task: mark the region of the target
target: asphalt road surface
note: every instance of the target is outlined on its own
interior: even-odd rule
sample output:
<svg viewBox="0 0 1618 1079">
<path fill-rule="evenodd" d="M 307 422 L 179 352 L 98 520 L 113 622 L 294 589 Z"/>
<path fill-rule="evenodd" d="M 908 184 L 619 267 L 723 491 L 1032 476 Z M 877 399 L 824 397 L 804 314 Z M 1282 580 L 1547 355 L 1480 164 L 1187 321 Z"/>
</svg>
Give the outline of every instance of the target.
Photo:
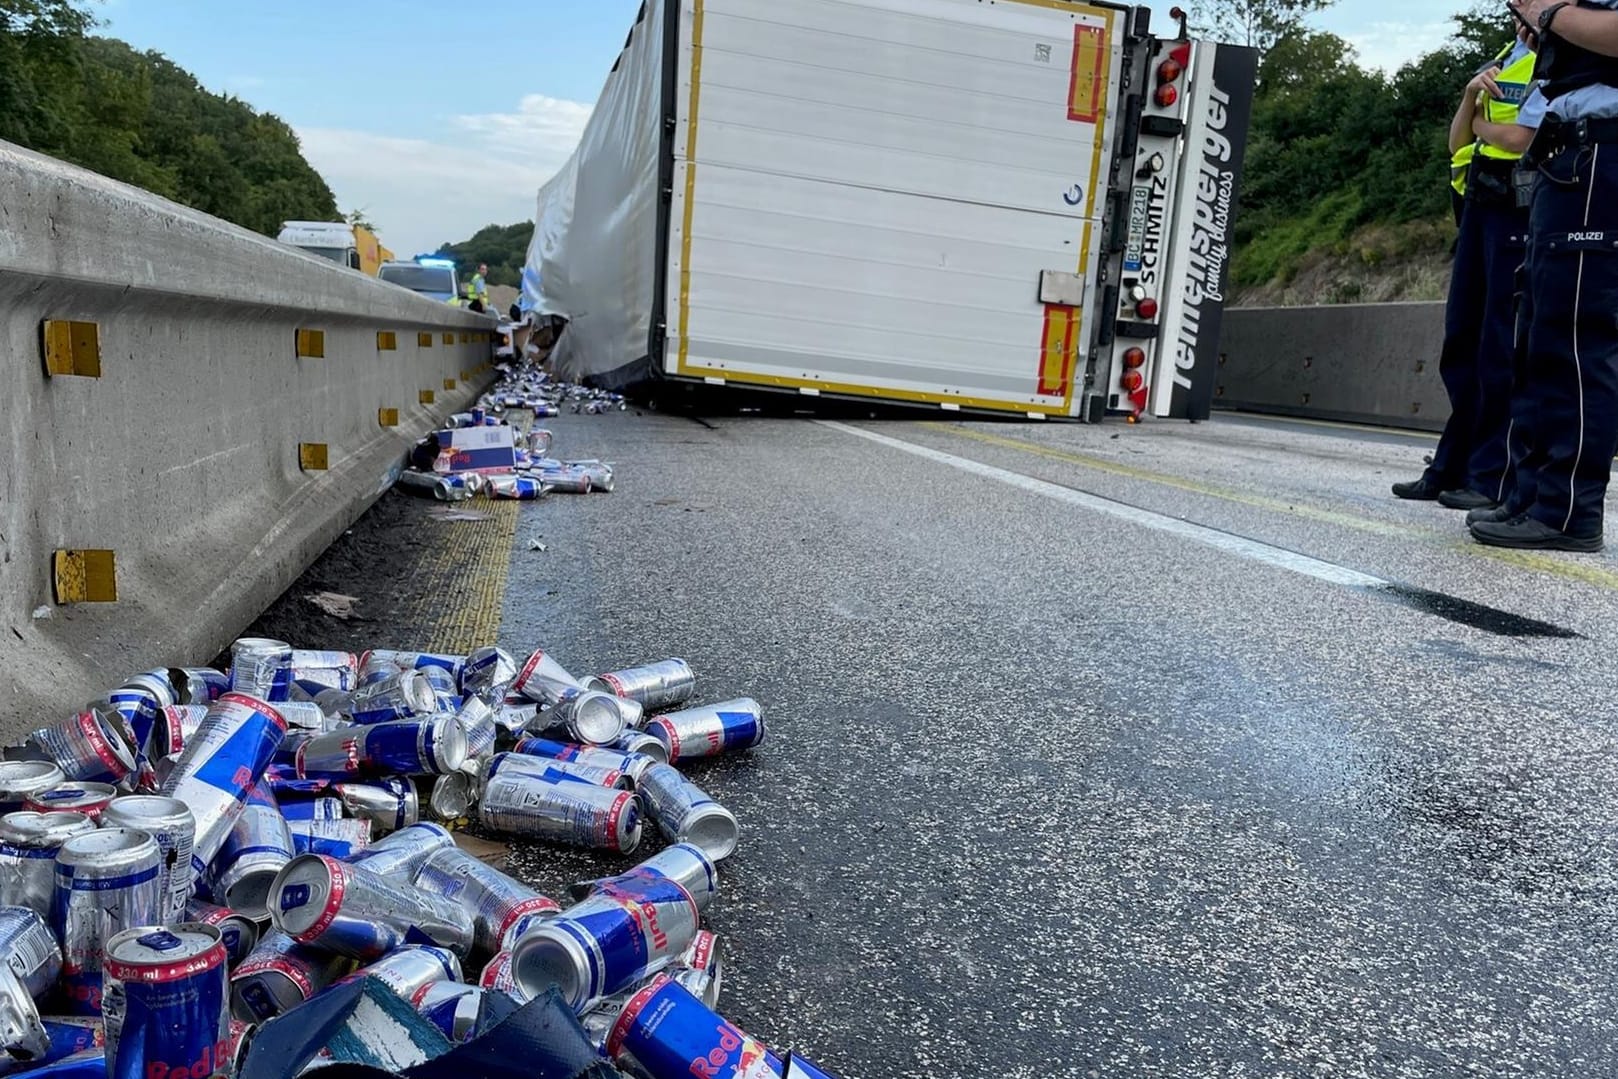
<svg viewBox="0 0 1618 1079">
<path fill-rule="evenodd" d="M 518 527 L 500 638 L 513 651 L 543 644 L 580 672 L 681 655 L 695 666 L 706 700 L 751 694 L 767 707 L 768 744 L 692 773 L 739 816 L 745 833 L 710 918 L 726 946 L 722 1010 L 741 1026 L 848 1079 L 893 1077 L 1602 1075 L 1618 1073 L 1614 871 L 1618 863 L 1618 739 L 1614 735 L 1618 558 L 1495 554 L 1470 544 L 1456 512 L 1391 499 L 1388 483 L 1417 475 L 1430 439 L 1261 420 L 1099 426 L 823 422 L 622 415 L 552 419 L 561 456 L 599 456 L 618 464 L 616 492 L 525 505 Z M 519 854 L 520 872 L 549 887 L 600 868 L 594 859 L 540 849 Z"/>
</svg>

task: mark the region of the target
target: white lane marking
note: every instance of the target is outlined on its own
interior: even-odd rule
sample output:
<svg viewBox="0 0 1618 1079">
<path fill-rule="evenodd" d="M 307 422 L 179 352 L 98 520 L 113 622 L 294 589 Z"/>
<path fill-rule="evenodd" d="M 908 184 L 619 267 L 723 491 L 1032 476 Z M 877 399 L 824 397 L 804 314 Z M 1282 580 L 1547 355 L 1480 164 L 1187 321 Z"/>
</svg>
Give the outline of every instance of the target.
<svg viewBox="0 0 1618 1079">
<path fill-rule="evenodd" d="M 1187 539 L 1244 558 L 1342 586 L 1368 588 L 1389 586 L 1387 580 L 1269 544 L 1055 484 L 923 446 L 834 421 L 819 420 L 820 425 L 973 474 L 998 481 L 1047 498 L 1124 520 L 1139 526 Z"/>
</svg>

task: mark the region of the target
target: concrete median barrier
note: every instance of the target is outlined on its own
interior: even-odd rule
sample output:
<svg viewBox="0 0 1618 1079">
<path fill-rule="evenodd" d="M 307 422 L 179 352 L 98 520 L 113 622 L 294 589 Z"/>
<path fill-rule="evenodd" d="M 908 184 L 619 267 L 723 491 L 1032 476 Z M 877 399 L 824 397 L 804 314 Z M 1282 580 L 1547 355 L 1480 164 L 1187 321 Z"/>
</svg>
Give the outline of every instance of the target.
<svg viewBox="0 0 1618 1079">
<path fill-rule="evenodd" d="M 0 399 L 6 457 L 0 488 L 0 732 L 9 737 L 58 717 L 64 702 L 85 698 L 148 666 L 207 660 L 274 598 L 387 487 L 411 441 L 488 382 L 493 320 L 439 304 L 125 185 L 0 142 L 0 336 L 7 359 Z"/>
<path fill-rule="evenodd" d="M 1449 414 L 1448 401 L 1438 374 L 1438 358 L 1443 335 L 1443 305 L 1435 302 L 1281 308 L 1245 308 L 1226 311 L 1214 407 L 1440 431 Z"/>
</svg>

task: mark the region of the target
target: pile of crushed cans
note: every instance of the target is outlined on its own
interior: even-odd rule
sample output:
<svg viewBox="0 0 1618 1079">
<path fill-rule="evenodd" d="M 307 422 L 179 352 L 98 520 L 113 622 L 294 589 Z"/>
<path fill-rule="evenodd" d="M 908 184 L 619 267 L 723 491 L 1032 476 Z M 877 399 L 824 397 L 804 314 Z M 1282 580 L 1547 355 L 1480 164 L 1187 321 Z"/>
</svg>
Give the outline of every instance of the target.
<svg viewBox="0 0 1618 1079">
<path fill-rule="evenodd" d="M 560 460 L 548 456 L 554 434 L 545 428 L 530 428 L 514 450 L 515 464 L 511 471 L 442 473 L 405 469 L 397 481 L 401 487 L 448 502 L 463 501 L 479 495 L 498 499 L 536 500 L 553 493 L 587 494 L 593 492 L 610 493 L 614 488 L 614 465 L 597 459 Z M 472 412 L 451 417 L 454 426 L 483 425 L 486 421 L 481 408 Z"/>
<path fill-rule="evenodd" d="M 718 890 L 717 864 L 737 849 L 737 818 L 680 773 L 682 761 L 756 747 L 766 735 L 762 710 L 751 697 L 693 706 L 696 678 L 680 658 L 579 679 L 542 649 L 520 664 L 497 646 L 460 656 L 375 650 L 364 654 L 300 650 L 280 641 L 245 637 L 232 645 L 228 672 L 203 667 L 147 671 L 58 724 L 34 731 L 0 761 L 0 1075 L 276 1079 L 341 1065 L 340 1074 L 440 1079 L 512 1075 L 532 1079 L 628 1076 L 667 1079 L 826 1075 L 807 1061 L 768 1048 L 715 1011 L 722 974 L 715 941 L 702 919 Z M 617 853 L 634 852 L 654 828 L 669 844 L 625 873 L 572 885 L 565 906 L 462 849 L 452 829 L 473 820 L 492 833 Z"/>
</svg>

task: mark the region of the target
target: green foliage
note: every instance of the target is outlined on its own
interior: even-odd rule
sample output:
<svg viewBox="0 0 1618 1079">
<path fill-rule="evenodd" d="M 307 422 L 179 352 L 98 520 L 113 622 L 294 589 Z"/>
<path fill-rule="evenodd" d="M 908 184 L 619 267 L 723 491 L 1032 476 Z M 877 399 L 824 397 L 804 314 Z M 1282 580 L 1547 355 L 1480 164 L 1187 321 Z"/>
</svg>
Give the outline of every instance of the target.
<svg viewBox="0 0 1618 1079">
<path fill-rule="evenodd" d="M 156 52 L 138 53 L 122 41 L 86 36 L 94 21 L 76 0 L 0 0 L 0 137 L 146 189 L 268 235 L 275 235 L 285 219 L 335 220 L 338 212 L 330 188 L 305 159 L 290 127 L 276 117 L 258 113 L 239 99 L 206 92 L 190 74 Z"/>
<path fill-rule="evenodd" d="M 1248 149 L 1233 274 L 1239 285 L 1286 283 L 1311 256 L 1329 252 L 1348 253 L 1356 236 L 1376 226 L 1428 225 L 1449 216 L 1447 130 L 1464 86 L 1474 71 L 1511 39 L 1509 16 L 1490 3 L 1453 18 L 1457 28 L 1449 43 L 1390 74 L 1360 68 L 1348 43 L 1332 35 L 1299 30 L 1282 37 L 1263 57 Z M 1409 231 L 1442 248 L 1441 231 L 1425 226 Z"/>
<path fill-rule="evenodd" d="M 1307 15 L 1331 6 L 1334 0 L 1211 0 L 1200 7 L 1211 19 L 1211 30 L 1218 39 L 1256 47 L 1268 51 L 1279 42 L 1300 30 Z"/>
<path fill-rule="evenodd" d="M 518 286 L 534 228 L 532 220 L 505 226 L 488 225 L 480 229 L 469 239 L 458 243 L 441 245 L 436 254 L 455 259 L 463 276 L 469 276 L 481 262 L 489 266 L 488 284 Z"/>
</svg>

